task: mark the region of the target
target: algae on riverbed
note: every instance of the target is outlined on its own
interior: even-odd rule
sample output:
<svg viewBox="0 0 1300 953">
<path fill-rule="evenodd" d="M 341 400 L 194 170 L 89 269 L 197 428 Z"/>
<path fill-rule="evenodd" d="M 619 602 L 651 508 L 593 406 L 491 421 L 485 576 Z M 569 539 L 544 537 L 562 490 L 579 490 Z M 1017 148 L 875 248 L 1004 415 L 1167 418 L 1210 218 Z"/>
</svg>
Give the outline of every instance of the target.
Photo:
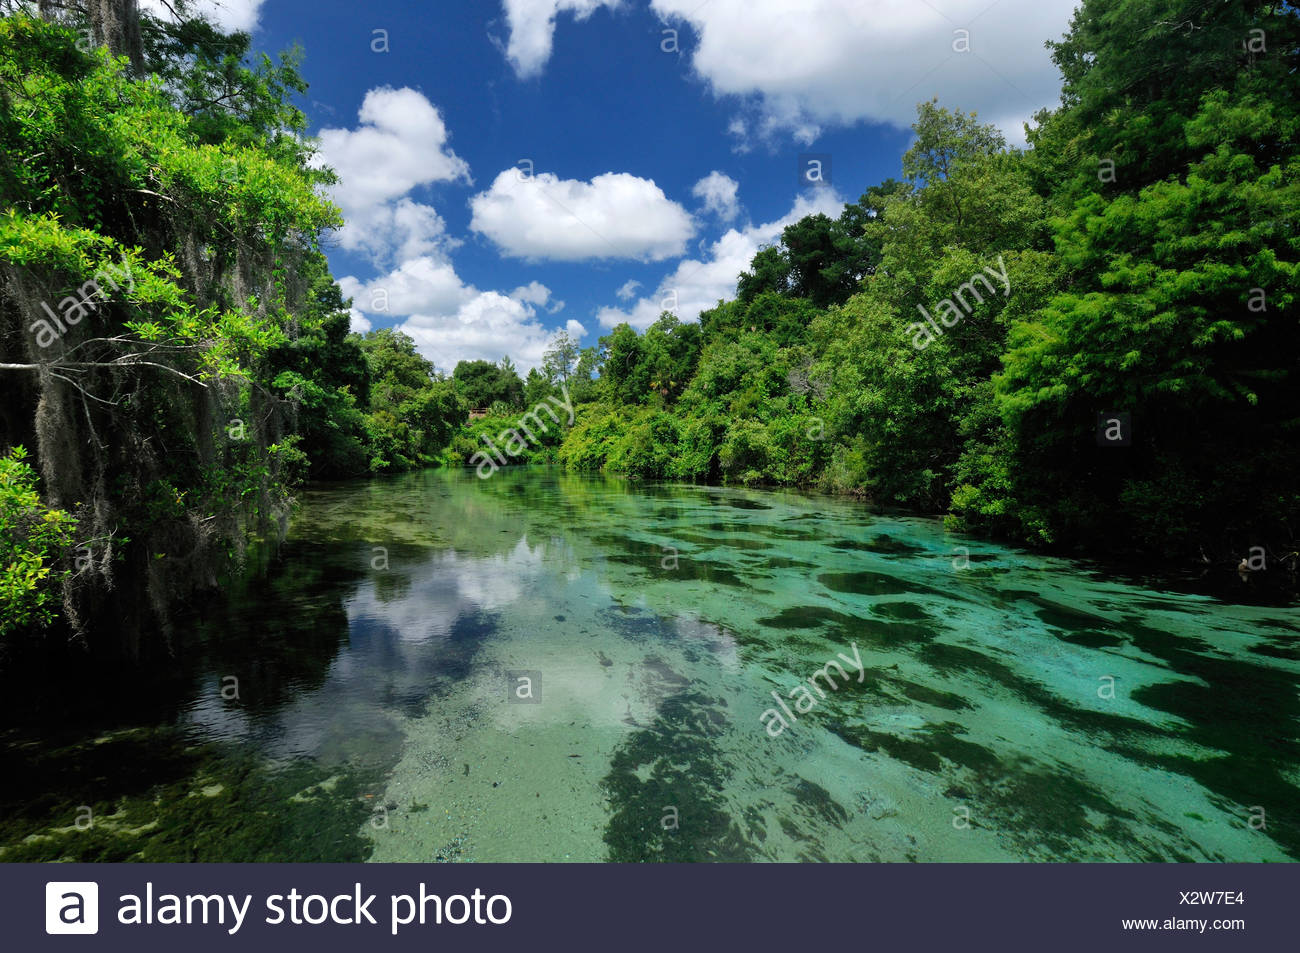
<svg viewBox="0 0 1300 953">
<path fill-rule="evenodd" d="M 1109 579 L 1090 568 L 948 536 L 936 521 L 869 514 L 856 504 L 795 494 L 626 483 L 529 468 L 482 481 L 451 471 L 310 489 L 279 558 L 202 612 L 182 676 L 151 719 L 85 730 L 72 723 L 12 731 L 4 738 L 3 859 L 512 861 L 903 860 L 1286 860 L 1300 857 L 1296 820 L 1300 665 L 1292 655 L 1300 615 L 1293 607 L 1241 605 Z M 816 706 L 775 739 L 765 734 L 762 711 L 851 642 L 860 647 L 864 678 L 821 687 Z M 528 704 L 510 696 L 511 678 L 525 671 L 537 684 Z M 240 672 L 240 699 L 221 698 L 222 675 Z M 78 806 L 89 805 L 97 825 L 76 828 Z"/>
</svg>

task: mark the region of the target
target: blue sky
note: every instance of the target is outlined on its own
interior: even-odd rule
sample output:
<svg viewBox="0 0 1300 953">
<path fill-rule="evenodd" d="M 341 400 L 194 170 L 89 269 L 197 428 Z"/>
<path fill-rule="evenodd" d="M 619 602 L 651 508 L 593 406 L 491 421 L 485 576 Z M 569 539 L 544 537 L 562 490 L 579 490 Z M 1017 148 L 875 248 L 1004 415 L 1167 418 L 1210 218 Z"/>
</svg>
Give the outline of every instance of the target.
<svg viewBox="0 0 1300 953">
<path fill-rule="evenodd" d="M 783 225 L 815 210 L 832 214 L 876 182 L 897 174 L 917 101 L 932 97 L 998 124 L 1014 144 L 1024 141 L 1021 125 L 1037 108 L 1056 104 L 1059 83 L 1042 43 L 1067 30 L 1073 0 L 427 0 L 423 2 L 315 0 L 199 0 L 223 26 L 253 31 L 255 48 L 274 52 L 297 42 L 305 49 L 304 75 L 312 87 L 303 105 L 322 144 L 322 159 L 342 176 L 332 194 L 349 223 L 329 241 L 331 267 L 354 304 L 354 328 L 401 326 L 443 372 L 462 359 L 512 357 L 521 371 L 536 365 L 556 330 L 566 328 L 587 346 L 621 320 L 643 328 L 667 308 L 687 321 L 733 292 L 736 277 L 759 247 L 777 238 Z M 829 156 L 829 182 L 816 187 L 800 180 L 801 156 Z"/>
</svg>

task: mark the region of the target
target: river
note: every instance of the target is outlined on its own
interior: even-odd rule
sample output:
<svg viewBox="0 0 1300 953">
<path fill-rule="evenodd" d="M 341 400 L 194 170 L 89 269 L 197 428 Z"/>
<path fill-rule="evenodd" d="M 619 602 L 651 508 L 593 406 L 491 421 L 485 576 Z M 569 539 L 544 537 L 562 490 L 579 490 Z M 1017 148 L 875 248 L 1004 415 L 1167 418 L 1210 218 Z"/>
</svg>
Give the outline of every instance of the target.
<svg viewBox="0 0 1300 953">
<path fill-rule="evenodd" d="M 163 677 L 78 689 L 78 703 L 37 690 L 0 737 L 0 860 L 748 861 L 1285 861 L 1300 857 L 1300 610 L 1259 599 L 1238 603 L 946 533 L 936 519 L 876 514 L 849 500 L 747 489 L 644 484 L 533 468 L 504 470 L 487 479 L 445 470 L 307 489 L 277 557 L 233 583 L 174 632 L 178 661 Z"/>
</svg>

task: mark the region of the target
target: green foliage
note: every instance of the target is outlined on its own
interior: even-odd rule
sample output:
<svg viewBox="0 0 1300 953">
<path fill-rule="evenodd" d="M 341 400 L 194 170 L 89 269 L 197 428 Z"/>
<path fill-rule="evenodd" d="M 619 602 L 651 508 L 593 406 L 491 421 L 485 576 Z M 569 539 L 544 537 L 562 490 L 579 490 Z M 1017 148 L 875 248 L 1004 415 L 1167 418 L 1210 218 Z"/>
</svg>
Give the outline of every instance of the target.
<svg viewBox="0 0 1300 953">
<path fill-rule="evenodd" d="M 1184 130 L 1188 143 L 1202 152 L 1180 179 L 1161 180 L 1112 197 L 1085 195 L 1054 224 L 1060 257 L 1073 275 L 1070 288 L 1015 325 L 1004 373 L 998 377 L 1000 407 L 1015 436 L 1017 453 L 1041 476 L 1036 486 L 1014 488 L 1045 516 L 1049 536 L 1094 541 L 1121 519 L 1145 547 L 1185 551 L 1209 534 L 1226 534 L 1241 548 L 1288 522 L 1298 500 L 1292 475 L 1300 464 L 1295 437 L 1300 421 L 1294 358 L 1300 347 L 1295 317 L 1300 245 L 1291 225 L 1300 213 L 1300 158 L 1269 161 L 1279 142 L 1294 142 L 1299 125 L 1295 105 L 1267 101 L 1253 94 L 1232 101 L 1226 90 L 1209 92 Z M 1139 441 L 1120 466 L 1102 466 L 1085 447 L 1097 412 L 1131 411 Z M 1091 473 L 1090 501 L 1064 489 L 1060 477 L 1071 470 Z"/>
<path fill-rule="evenodd" d="M 569 391 L 572 402 L 585 403 L 596 400 L 599 392 L 600 384 L 596 378 L 600 368 L 601 360 L 600 353 L 596 347 L 588 347 L 580 350 L 577 364 L 569 382 Z M 530 406 L 535 402 L 527 399 L 525 403 Z"/>
<path fill-rule="evenodd" d="M 647 404 L 660 405 L 671 402 L 680 394 L 694 372 L 700 349 L 700 329 L 698 325 L 681 322 L 675 315 L 666 312 L 640 336 L 628 324 L 620 324 L 599 341 L 603 358 L 600 368 L 600 391 L 607 398 L 623 404 Z"/>
<path fill-rule="evenodd" d="M 458 392 L 472 409 L 487 409 L 499 401 L 509 408 L 523 407 L 523 382 L 507 359 L 502 365 L 480 360 L 459 362 L 453 372 Z"/>
<path fill-rule="evenodd" d="M 75 521 L 68 513 L 44 506 L 37 489 L 37 475 L 28 463 L 25 448 L 15 447 L 0 459 L 0 637 L 32 624 L 48 625 L 60 598 L 51 575 L 71 545 Z"/>
<path fill-rule="evenodd" d="M 297 47 L 280 54 L 276 61 L 263 53 L 250 62 L 250 35 L 245 33 L 224 34 L 209 21 L 194 15 L 194 5 L 186 0 L 169 0 L 180 18 L 141 16 L 145 73 L 159 78 L 177 110 L 190 118 L 190 127 L 204 143 L 238 143 L 274 154 L 280 161 L 301 162 L 310 156 L 304 135 L 309 123 L 293 101 L 293 95 L 306 93 L 307 85 L 298 70 L 304 55 Z"/>
<path fill-rule="evenodd" d="M 559 448 L 567 421 L 557 413 L 558 423 L 545 413 L 539 413 L 537 420 L 517 414 L 511 415 L 508 408 L 500 408 L 503 412 L 497 413 L 472 421 L 455 435 L 442 457 L 442 462 L 451 466 L 477 467 L 484 459 L 492 459 L 499 464 L 498 453 L 506 459 L 506 465 L 543 464 L 556 462 Z"/>
<path fill-rule="evenodd" d="M 581 350 L 576 340 L 565 331 L 560 331 L 543 355 L 543 367 L 546 379 L 553 383 L 567 383 L 579 360 Z"/>
<path fill-rule="evenodd" d="M 600 368 L 602 391 L 609 399 L 621 404 L 637 404 L 649 399 L 651 393 L 649 369 L 641 338 L 627 323 L 617 325 L 608 335 L 599 339 L 603 360 Z"/>
<path fill-rule="evenodd" d="M 820 213 L 806 217 L 784 228 L 780 246 L 761 250 L 753 259 L 750 269 L 738 277 L 737 301 L 746 305 L 765 294 L 805 300 L 819 310 L 843 302 L 855 292 L 864 278 L 874 273 L 880 262 L 883 219 L 886 199 L 902 187 L 892 179 L 868 190 L 857 203 L 848 204 L 837 220 Z"/>
<path fill-rule="evenodd" d="M 821 454 L 819 421 L 806 411 L 811 387 L 797 375 L 808 366 L 807 356 L 797 347 L 782 347 L 780 342 L 803 338 L 815 309 L 806 301 L 764 293 L 748 304 L 726 303 L 708 314 L 702 325 L 684 323 L 667 313 L 641 336 L 623 324 L 601 341 L 606 356 L 599 384 L 607 400 L 579 407 L 577 423 L 560 448 L 559 461 L 572 469 L 604 469 L 650 479 L 726 480 L 790 484 L 807 483 Z"/>
<path fill-rule="evenodd" d="M 267 357 L 267 375 L 271 377 L 273 390 L 295 405 L 300 449 L 308 461 L 308 475 L 319 478 L 354 476 L 368 472 L 371 456 L 370 437 L 365 414 L 370 402 L 371 374 L 359 339 L 349 334 L 350 315 L 337 285 L 328 272 L 323 257 L 313 257 L 304 271 L 310 278 L 310 288 L 288 340 L 272 349 Z"/>
<path fill-rule="evenodd" d="M 455 384 L 436 375 L 432 363 L 417 352 L 413 338 L 395 329 L 380 329 L 368 333 L 358 341 L 365 356 L 370 378 L 370 399 L 365 421 L 371 448 L 370 468 L 374 470 L 396 470 L 435 465 L 442 450 L 447 447 L 456 431 L 467 420 L 467 407 Z"/>
<path fill-rule="evenodd" d="M 551 396 L 559 393 L 553 383 L 537 369 L 532 368 L 524 381 L 523 398 L 524 405 L 530 407 Z"/>
<path fill-rule="evenodd" d="M 581 471 L 597 471 L 604 467 L 615 445 L 626 432 L 631 413 L 623 408 L 598 403 L 585 405 L 578 414 L 575 425 L 568 433 L 559 449 L 558 459 L 566 468 Z"/>
<path fill-rule="evenodd" d="M 646 409 L 636 414 L 623 429 L 620 435 L 610 443 L 606 466 L 610 469 L 635 477 L 660 478 L 666 474 L 678 437 L 678 424 L 673 416 L 662 411 Z"/>
</svg>

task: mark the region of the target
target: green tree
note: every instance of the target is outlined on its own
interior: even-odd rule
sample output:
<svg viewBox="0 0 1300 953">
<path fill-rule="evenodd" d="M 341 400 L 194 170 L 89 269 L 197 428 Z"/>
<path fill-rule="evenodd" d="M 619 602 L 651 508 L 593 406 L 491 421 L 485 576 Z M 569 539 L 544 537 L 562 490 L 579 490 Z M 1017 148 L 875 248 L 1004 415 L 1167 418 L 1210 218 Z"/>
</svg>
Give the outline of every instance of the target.
<svg viewBox="0 0 1300 953">
<path fill-rule="evenodd" d="M 460 361 L 452 373 L 461 393 L 471 408 L 485 409 L 498 402 L 504 403 L 508 408 L 519 408 L 523 403 L 523 382 L 511 366 L 505 367 L 482 360 Z"/>
<path fill-rule="evenodd" d="M 642 334 L 641 353 L 650 391 L 664 402 L 671 402 L 681 393 L 694 373 L 700 352 L 700 326 L 695 323 L 684 323 L 674 314 L 666 312 Z"/>
<path fill-rule="evenodd" d="M 371 436 L 372 469 L 404 469 L 435 464 L 438 455 L 450 442 L 455 432 L 467 420 L 467 407 L 454 382 L 436 376 L 434 365 L 419 353 L 412 338 L 396 329 L 377 329 L 367 334 L 359 341 L 367 359 L 371 381 L 371 397 L 366 420 Z"/>
<path fill-rule="evenodd" d="M 1242 554 L 1253 544 L 1294 548 L 1293 528 L 1300 505 L 1292 478 L 1300 461 L 1294 438 L 1300 410 L 1293 356 L 1298 348 L 1294 296 L 1300 247 L 1290 225 L 1297 217 L 1297 55 L 1300 21 L 1293 6 L 1274 3 L 1206 4 L 1088 0 L 1076 13 L 1070 34 L 1052 49 L 1065 77 L 1064 109 L 1041 117 L 1032 167 L 1059 207 L 1053 235 L 1067 273 L 1059 294 L 1014 322 L 1004 372 L 997 380 L 997 405 L 1009 429 L 1000 449 L 972 471 L 953 504 L 963 522 L 1042 542 L 1102 549 L 1133 547 L 1163 555 Z M 1097 448 L 1093 433 L 1098 413 L 1123 411 L 1134 418 L 1132 447 Z"/>
<path fill-rule="evenodd" d="M 578 343 L 566 331 L 560 330 L 544 353 L 542 367 L 551 382 L 567 385 L 570 377 L 579 360 L 580 350 Z"/>
<path fill-rule="evenodd" d="M 349 302 L 345 301 L 322 256 L 311 258 L 303 270 L 311 286 L 297 320 L 287 330 L 287 341 L 271 349 L 267 360 L 275 391 L 292 403 L 296 411 L 296 428 L 301 437 L 299 448 L 307 456 L 310 476 L 328 478 L 360 475 L 368 471 L 371 457 L 364 415 L 370 401 L 370 370 L 358 336 L 350 334 Z"/>
<path fill-rule="evenodd" d="M 555 393 L 555 388 L 549 379 L 536 368 L 531 368 L 524 382 L 523 401 L 524 407 L 532 407 Z"/>
<path fill-rule="evenodd" d="M 619 404 L 643 404 L 652 392 L 651 377 L 641 338 L 630 325 L 623 323 L 612 329 L 610 333 L 600 339 L 600 346 L 603 356 L 600 371 L 602 387 L 608 398 Z"/>
<path fill-rule="evenodd" d="M 793 267 L 786 249 L 780 245 L 759 250 L 752 260 L 749 269 L 738 277 L 737 298 L 741 303 L 748 303 L 760 294 L 771 293 L 780 295 L 789 294 L 793 285 Z"/>
<path fill-rule="evenodd" d="M 572 376 L 570 395 L 575 402 L 582 403 L 596 399 L 599 385 L 596 379 L 602 363 L 599 348 L 589 346 L 581 350 Z"/>
<path fill-rule="evenodd" d="M 997 428 L 989 429 L 990 381 L 1005 349 L 1007 309 L 1031 308 L 1042 300 L 1041 282 L 1054 274 L 1048 253 L 1027 246 L 1044 246 L 1045 209 L 1018 154 L 1003 152 L 1001 135 L 968 114 L 950 112 L 931 102 L 919 106 L 915 143 L 902 160 L 908 183 L 880 189 L 867 200 L 881 204 L 876 214 L 865 215 L 868 239 L 879 242 L 879 262 L 867 278 L 862 292 L 813 321 L 814 377 L 826 381 L 827 418 L 836 446 L 824 482 L 831 488 L 864 492 L 881 501 L 939 511 L 946 509 L 968 441 L 998 440 Z M 939 302 L 953 298 L 965 286 L 962 319 L 932 340 L 916 340 L 922 309 L 933 315 Z M 983 275 L 987 284 L 974 283 L 974 275 Z"/>
</svg>

